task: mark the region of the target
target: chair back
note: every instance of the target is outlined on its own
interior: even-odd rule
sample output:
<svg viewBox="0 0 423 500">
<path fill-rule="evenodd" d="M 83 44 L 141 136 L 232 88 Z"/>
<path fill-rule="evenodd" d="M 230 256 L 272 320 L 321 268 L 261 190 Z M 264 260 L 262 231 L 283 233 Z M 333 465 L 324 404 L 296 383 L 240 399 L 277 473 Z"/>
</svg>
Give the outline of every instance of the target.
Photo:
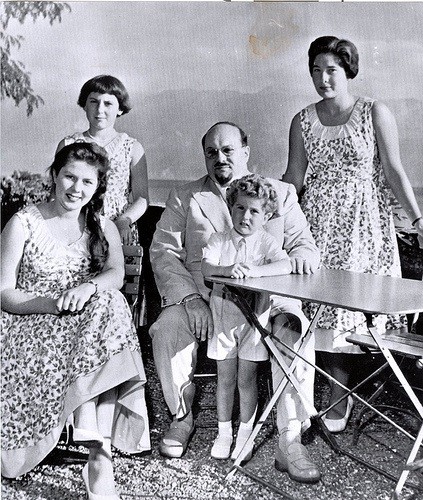
<svg viewBox="0 0 423 500">
<path fill-rule="evenodd" d="M 141 245 L 123 245 L 122 249 L 125 257 L 125 282 L 122 291 L 128 301 L 132 314 L 134 322 L 136 327 L 140 326 L 140 319 L 142 319 L 144 315 L 143 309 L 145 301 L 140 298 L 142 287 L 142 282 L 141 278 L 142 274 L 142 265 L 143 249 Z"/>
</svg>

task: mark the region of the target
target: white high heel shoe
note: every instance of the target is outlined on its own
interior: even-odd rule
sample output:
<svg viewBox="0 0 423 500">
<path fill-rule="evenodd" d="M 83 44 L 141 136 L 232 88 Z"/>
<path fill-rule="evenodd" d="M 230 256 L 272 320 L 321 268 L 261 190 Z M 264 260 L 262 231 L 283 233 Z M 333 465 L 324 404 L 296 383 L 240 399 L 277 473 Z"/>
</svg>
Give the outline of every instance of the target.
<svg viewBox="0 0 423 500">
<path fill-rule="evenodd" d="M 87 492 L 87 496 L 88 500 L 121 500 L 119 496 L 116 493 L 111 495 L 103 495 L 95 494 L 90 491 L 89 483 L 88 468 L 88 463 L 86 463 L 86 464 L 82 470 L 82 477 L 84 481 L 85 487 Z"/>
<path fill-rule="evenodd" d="M 322 420 L 329 431 L 333 433 L 338 433 L 344 431 L 347 425 L 349 419 L 351 415 L 354 404 L 354 400 L 353 400 L 352 396 L 348 396 L 347 401 L 347 405 L 346 412 L 343 418 L 339 419 L 333 419 L 327 418 L 325 414 L 322 418 Z"/>
</svg>

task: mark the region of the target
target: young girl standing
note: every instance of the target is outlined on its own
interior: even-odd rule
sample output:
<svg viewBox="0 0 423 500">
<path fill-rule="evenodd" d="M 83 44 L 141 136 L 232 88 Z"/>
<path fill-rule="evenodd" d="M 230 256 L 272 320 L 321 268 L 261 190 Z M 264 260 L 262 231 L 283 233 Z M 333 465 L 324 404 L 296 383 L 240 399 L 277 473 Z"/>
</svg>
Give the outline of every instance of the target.
<svg viewBox="0 0 423 500">
<path fill-rule="evenodd" d="M 401 269 L 391 204 L 392 192 L 400 203 L 419 235 L 423 238 L 423 218 L 401 160 L 399 148 L 397 125 L 391 112 L 383 103 L 364 97 L 355 96 L 350 92 L 349 83 L 359 72 L 359 55 L 356 46 L 350 41 L 331 36 L 323 36 L 313 41 L 309 48 L 309 71 L 315 88 L 321 100 L 306 107 L 293 118 L 291 125 L 288 165 L 283 180 L 294 185 L 299 193 L 304 188 L 301 204 L 322 257 L 322 265 L 328 268 L 383 275 L 401 276 Z M 316 348 L 320 353 L 326 371 L 340 383 L 348 387 L 352 373 L 353 358 L 362 353 L 361 349 L 345 340 L 350 333 L 367 332 L 366 319 L 362 313 L 328 306 L 324 310 L 315 330 Z M 330 432 L 342 432 L 346 427 L 353 408 L 353 400 L 341 386 L 332 384 L 329 402 L 330 409 L 323 418 Z M 379 328 L 394 330 L 405 327 L 404 318 L 380 315 L 372 319 Z"/>
<path fill-rule="evenodd" d="M 123 244 L 135 244 L 139 242 L 136 223 L 146 210 L 148 203 L 148 187 L 147 164 L 144 150 L 141 144 L 135 139 L 122 132 L 118 132 L 115 128 L 116 118 L 130 112 L 129 97 L 128 92 L 120 80 L 110 75 L 100 75 L 89 80 L 82 86 L 78 100 L 78 104 L 85 110 L 89 125 L 88 130 L 65 137 L 58 145 L 57 151 L 61 150 L 64 146 L 74 142 L 93 142 L 101 146 L 107 151 L 111 167 L 108 176 L 107 190 L 105 195 L 103 212 L 106 217 L 114 221 L 118 228 Z"/>
</svg>

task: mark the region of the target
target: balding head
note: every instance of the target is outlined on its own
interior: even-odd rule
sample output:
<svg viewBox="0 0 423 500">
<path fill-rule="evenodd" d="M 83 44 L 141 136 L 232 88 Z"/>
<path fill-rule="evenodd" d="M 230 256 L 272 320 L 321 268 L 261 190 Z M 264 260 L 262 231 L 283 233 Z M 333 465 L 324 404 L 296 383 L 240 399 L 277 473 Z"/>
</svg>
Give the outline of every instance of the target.
<svg viewBox="0 0 423 500">
<path fill-rule="evenodd" d="M 207 170 L 210 177 L 222 186 L 226 186 L 234 179 L 239 178 L 248 173 L 247 163 L 249 158 L 249 148 L 247 144 L 247 137 L 240 127 L 230 122 L 218 122 L 209 129 L 204 136 L 202 141 L 205 157 Z"/>
</svg>

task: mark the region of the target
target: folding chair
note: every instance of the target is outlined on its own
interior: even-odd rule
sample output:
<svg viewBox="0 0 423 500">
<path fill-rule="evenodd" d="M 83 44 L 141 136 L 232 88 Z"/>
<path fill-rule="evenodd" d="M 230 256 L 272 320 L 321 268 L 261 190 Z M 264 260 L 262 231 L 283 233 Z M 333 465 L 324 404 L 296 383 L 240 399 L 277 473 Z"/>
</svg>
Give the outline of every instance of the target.
<svg viewBox="0 0 423 500">
<path fill-rule="evenodd" d="M 123 245 L 123 251 L 125 258 L 125 283 L 122 291 L 128 301 L 136 328 L 140 326 L 143 321 L 145 312 L 145 302 L 143 294 L 142 281 L 142 267 L 143 249 L 141 245 Z"/>
<path fill-rule="evenodd" d="M 418 368 L 423 368 L 423 336 L 410 333 L 390 333 L 389 331 L 379 335 L 381 336 L 377 344 L 371 334 L 352 334 L 346 339 L 352 343 L 358 345 L 365 351 L 380 352 L 384 355 L 386 362 L 383 366 L 376 369 L 365 381 L 376 378 L 386 367 L 390 366 L 401 387 L 407 394 L 415 409 L 415 416 L 420 426 L 417 436 L 413 436 L 399 425 L 378 410 L 378 405 L 374 403 L 385 387 L 386 381 L 367 399 L 365 410 L 369 409 L 387 421 L 414 442 L 406 463 L 399 477 L 395 477 L 383 470 L 374 469 L 397 482 L 393 497 L 398 499 L 410 471 L 423 472 L 423 465 L 418 458 L 419 450 L 422 446 L 423 434 L 423 406 L 416 394 L 420 390 L 423 397 L 423 387 L 412 387 L 408 382 L 399 366 L 403 359 L 413 360 Z M 357 443 L 357 433 L 364 410 L 356 420 L 356 427 L 353 440 Z M 375 468 L 372 464 L 366 462 L 365 465 Z M 373 335 L 375 334 L 374 327 L 370 326 L 373 330 Z M 352 391 L 356 391 L 357 385 Z M 423 380 L 423 373 L 420 379 Z M 379 406 L 380 410 L 384 408 Z"/>
</svg>

